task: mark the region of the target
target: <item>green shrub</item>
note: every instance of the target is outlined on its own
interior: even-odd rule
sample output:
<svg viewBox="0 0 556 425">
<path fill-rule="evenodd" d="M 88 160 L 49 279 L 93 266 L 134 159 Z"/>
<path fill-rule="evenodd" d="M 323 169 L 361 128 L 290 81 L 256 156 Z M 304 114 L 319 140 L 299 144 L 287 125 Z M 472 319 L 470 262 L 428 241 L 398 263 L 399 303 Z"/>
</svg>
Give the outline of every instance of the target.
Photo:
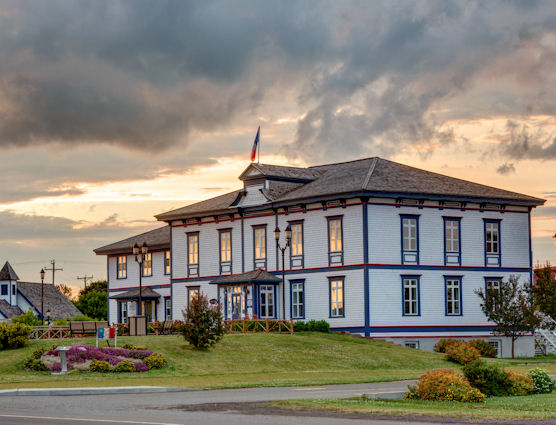
<svg viewBox="0 0 556 425">
<path fill-rule="evenodd" d="M 298 332 L 307 331 L 308 329 L 307 323 L 303 321 L 297 321 L 293 323 L 294 331 L 294 332 Z"/>
<path fill-rule="evenodd" d="M 48 369 L 44 362 L 38 358 L 38 359 L 34 357 L 31 355 L 24 360 L 23 365 L 25 369 L 35 371 L 47 371 Z"/>
<path fill-rule="evenodd" d="M 480 361 L 475 361 L 464 366 L 463 370 L 464 376 L 468 379 L 472 386 L 480 390 L 480 391 L 488 396 L 505 396 L 510 394 L 511 384 L 508 377 L 508 373 L 494 365 Z"/>
<path fill-rule="evenodd" d="M 442 339 L 437 342 L 434 347 L 435 352 L 445 353 L 446 349 L 446 347 L 452 344 L 462 342 L 459 340 L 453 339 L 449 338 L 451 339 Z"/>
<path fill-rule="evenodd" d="M 29 326 L 41 326 L 42 322 L 34 312 L 33 308 L 30 307 L 27 312 L 24 313 L 12 319 L 12 323 L 18 323 L 25 324 Z"/>
<path fill-rule="evenodd" d="M 486 396 L 477 389 L 472 387 L 468 381 L 451 369 L 440 369 L 429 371 L 423 375 L 415 386 L 409 386 L 409 391 L 403 397 L 407 399 L 430 400 L 456 401 L 465 402 L 483 402 Z"/>
<path fill-rule="evenodd" d="M 186 340 L 197 349 L 206 349 L 213 345 L 222 339 L 224 332 L 222 313 L 219 307 L 210 305 L 207 297 L 200 292 L 199 295 L 191 299 L 188 308 L 183 312 L 184 316 L 183 336 Z"/>
<path fill-rule="evenodd" d="M 510 382 L 508 395 L 515 396 L 521 396 L 533 393 L 534 391 L 533 379 L 530 377 L 517 372 L 511 371 L 507 371 L 509 384 Z"/>
<path fill-rule="evenodd" d="M 479 351 L 470 345 L 462 341 L 447 345 L 445 349 L 445 355 L 446 359 L 464 365 L 472 362 L 479 359 L 480 355 Z"/>
<path fill-rule="evenodd" d="M 129 350 L 147 350 L 147 348 L 145 345 L 141 345 L 139 346 L 132 343 L 127 343 L 123 345 L 122 348 Z"/>
<path fill-rule="evenodd" d="M 534 391 L 536 393 L 542 394 L 545 393 L 551 393 L 555 386 L 555 382 L 549 375 L 545 370 L 538 368 L 529 371 L 528 376 L 532 378 Z"/>
<path fill-rule="evenodd" d="M 496 348 L 491 345 L 486 341 L 482 339 L 475 339 L 467 342 L 469 344 L 476 349 L 477 349 L 482 357 L 496 358 L 498 353 Z"/>
<path fill-rule="evenodd" d="M 158 353 L 154 353 L 150 356 L 149 356 L 144 359 L 144 363 L 151 369 L 156 368 L 161 368 L 165 366 L 166 361 L 163 355 Z"/>
<path fill-rule="evenodd" d="M 41 359 L 42 355 L 46 352 L 50 350 L 49 349 L 45 347 L 38 347 L 31 353 L 30 357 L 34 358 L 35 359 Z"/>
<path fill-rule="evenodd" d="M 121 373 L 134 372 L 136 371 L 134 362 L 125 360 L 120 362 L 111 370 L 116 373 Z"/>
<path fill-rule="evenodd" d="M 105 361 L 101 361 L 96 359 L 93 359 L 90 364 L 89 367 L 89 371 L 94 372 L 98 372 L 103 373 L 110 372 L 111 368 L 109 362 Z M 127 370 L 121 370 L 121 372 L 125 372 Z M 120 362 L 118 365 L 122 363 L 124 362 Z"/>
<path fill-rule="evenodd" d="M 24 346 L 27 339 L 33 330 L 30 326 L 22 323 L 14 323 L 10 324 L 4 323 L 0 323 L 0 350 L 20 348 Z"/>
<path fill-rule="evenodd" d="M 320 320 L 318 321 L 314 320 L 310 320 L 306 322 L 302 321 L 298 321 L 294 322 L 294 332 L 308 331 L 328 333 L 330 331 L 330 327 L 329 323 L 324 320 Z"/>
</svg>

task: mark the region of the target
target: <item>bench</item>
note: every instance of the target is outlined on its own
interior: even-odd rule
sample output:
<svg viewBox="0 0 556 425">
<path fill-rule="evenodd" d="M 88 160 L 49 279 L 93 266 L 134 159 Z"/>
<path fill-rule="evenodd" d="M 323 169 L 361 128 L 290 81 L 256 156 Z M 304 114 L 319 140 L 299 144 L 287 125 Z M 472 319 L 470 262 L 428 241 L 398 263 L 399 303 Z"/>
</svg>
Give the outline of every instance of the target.
<svg viewBox="0 0 556 425">
<path fill-rule="evenodd" d="M 70 331 L 70 337 L 81 336 L 79 337 L 88 336 L 95 336 L 99 328 L 108 328 L 108 322 L 104 321 L 73 321 L 69 323 Z"/>
</svg>

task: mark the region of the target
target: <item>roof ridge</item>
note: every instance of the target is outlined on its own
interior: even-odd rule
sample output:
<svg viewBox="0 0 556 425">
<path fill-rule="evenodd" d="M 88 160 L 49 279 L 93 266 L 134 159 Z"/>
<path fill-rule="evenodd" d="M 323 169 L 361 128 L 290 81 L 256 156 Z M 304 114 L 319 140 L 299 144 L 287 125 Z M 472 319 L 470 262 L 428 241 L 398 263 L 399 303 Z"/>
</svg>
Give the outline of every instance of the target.
<svg viewBox="0 0 556 425">
<path fill-rule="evenodd" d="M 374 157 L 369 157 L 352 160 L 347 161 L 330 163 L 317 165 L 306 167 L 309 169 L 313 169 L 315 168 L 328 166 L 335 165 L 339 165 L 351 163 L 356 162 L 361 162 L 366 160 L 377 159 L 383 159 L 377 156 L 372 156 Z"/>
<path fill-rule="evenodd" d="M 378 157 L 374 157 L 370 166 L 367 174 L 363 183 L 362 189 L 365 190 L 366 190 L 371 178 L 374 171 L 376 165 L 378 161 Z"/>
</svg>

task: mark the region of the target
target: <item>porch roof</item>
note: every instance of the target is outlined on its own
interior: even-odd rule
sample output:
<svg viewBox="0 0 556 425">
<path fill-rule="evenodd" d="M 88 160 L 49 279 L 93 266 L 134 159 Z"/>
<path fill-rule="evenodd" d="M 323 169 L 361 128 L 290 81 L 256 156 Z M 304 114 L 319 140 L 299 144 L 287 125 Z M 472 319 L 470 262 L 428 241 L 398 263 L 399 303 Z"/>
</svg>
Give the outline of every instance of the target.
<svg viewBox="0 0 556 425">
<path fill-rule="evenodd" d="M 222 277 L 217 279 L 210 282 L 210 284 L 226 285 L 251 284 L 276 284 L 281 282 L 281 279 L 264 270 L 260 269 L 256 269 L 251 271 L 239 274 L 231 275 Z"/>
<path fill-rule="evenodd" d="M 135 289 L 132 289 L 116 295 L 111 296 L 110 299 L 131 301 L 132 300 L 139 300 L 139 288 Z M 162 295 L 148 287 L 144 287 L 146 288 L 142 288 L 142 292 L 141 296 L 142 300 L 155 300 L 160 298 Z"/>
</svg>

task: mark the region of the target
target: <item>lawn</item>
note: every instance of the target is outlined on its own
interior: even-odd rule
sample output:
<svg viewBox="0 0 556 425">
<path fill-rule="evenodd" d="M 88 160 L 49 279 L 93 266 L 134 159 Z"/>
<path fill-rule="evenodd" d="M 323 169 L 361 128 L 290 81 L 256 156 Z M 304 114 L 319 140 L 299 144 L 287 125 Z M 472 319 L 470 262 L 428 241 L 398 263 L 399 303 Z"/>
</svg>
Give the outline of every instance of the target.
<svg viewBox="0 0 556 425">
<path fill-rule="evenodd" d="M 198 351 L 193 349 L 179 336 L 122 337 L 117 340 L 120 346 L 127 342 L 148 346 L 151 350 L 162 353 L 168 360 L 168 366 L 163 369 L 133 374 L 107 374 L 77 373 L 64 376 L 53 376 L 48 372 L 30 372 L 22 370 L 21 365 L 24 359 L 39 345 L 45 346 L 83 343 L 94 345 L 94 338 L 30 342 L 24 349 L 0 351 L 0 388 L 92 386 L 156 385 L 180 387 L 213 388 L 259 386 L 300 385 L 387 381 L 418 378 L 426 369 L 450 367 L 442 355 L 406 348 L 386 342 L 369 340 L 334 334 L 308 333 L 297 333 L 293 335 L 267 334 L 228 334 L 210 351 Z"/>
<path fill-rule="evenodd" d="M 63 376 L 53 376 L 48 372 L 28 372 L 21 368 L 23 360 L 38 346 L 82 344 L 95 344 L 94 338 L 41 341 L 31 342 L 23 349 L 0 351 L 0 389 L 13 388 L 48 387 L 152 385 L 163 386 L 201 388 L 227 388 L 257 386 L 315 385 L 416 379 L 428 369 L 441 368 L 459 368 L 455 364 L 445 361 L 442 355 L 407 348 L 382 341 L 375 341 L 335 334 L 307 333 L 297 333 L 293 335 L 267 334 L 228 334 L 210 351 L 196 351 L 180 336 L 123 337 L 118 339 L 119 347 L 127 342 L 146 346 L 151 350 L 162 353 L 168 361 L 168 367 L 143 373 L 121 374 L 74 373 Z M 526 371 L 535 366 L 520 364 L 520 360 L 493 360 L 516 370 Z M 556 359 L 547 358 L 542 360 L 542 367 L 556 374 Z M 526 362 L 535 362 L 533 358 Z"/>
<path fill-rule="evenodd" d="M 268 406 L 299 410 L 324 410 L 347 413 L 426 416 L 481 419 L 513 420 L 537 420 L 556 419 L 556 392 L 551 394 L 534 395 L 515 397 L 496 397 L 488 398 L 485 403 L 468 403 L 452 402 L 405 400 L 342 399 L 316 400 L 294 400 L 271 402 Z"/>
</svg>

